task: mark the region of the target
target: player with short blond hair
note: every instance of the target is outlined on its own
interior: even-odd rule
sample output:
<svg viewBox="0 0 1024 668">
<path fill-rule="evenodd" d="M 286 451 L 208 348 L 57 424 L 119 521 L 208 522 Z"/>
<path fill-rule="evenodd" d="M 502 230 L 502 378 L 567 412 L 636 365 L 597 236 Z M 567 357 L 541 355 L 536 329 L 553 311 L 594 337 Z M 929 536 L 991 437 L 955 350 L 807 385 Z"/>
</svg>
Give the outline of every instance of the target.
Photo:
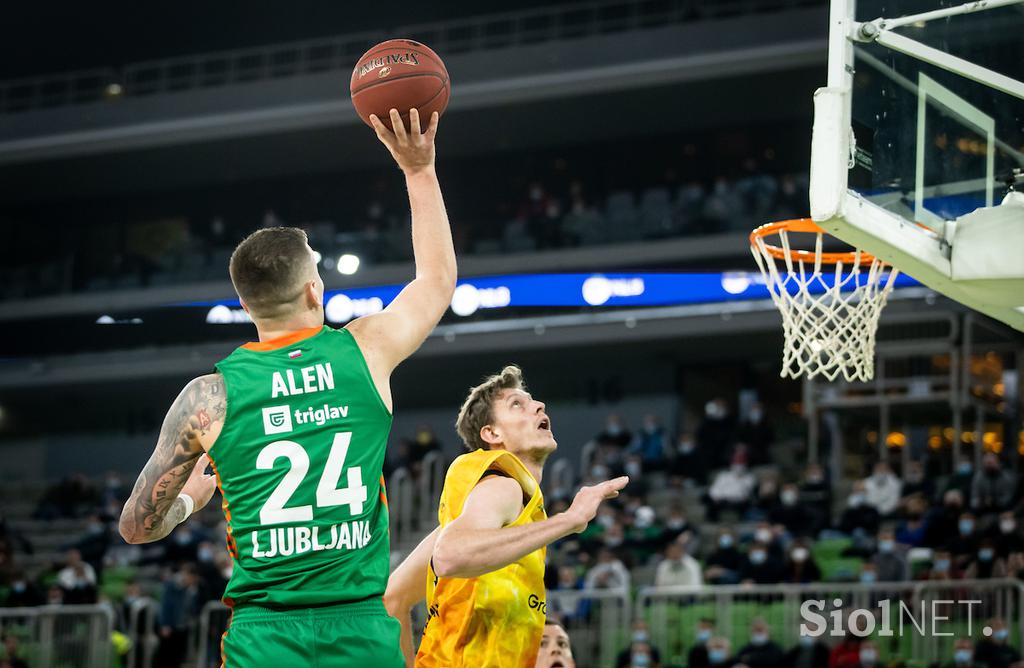
<svg viewBox="0 0 1024 668">
<path fill-rule="evenodd" d="M 540 644 L 546 613 L 544 574 L 546 545 L 560 538 L 585 530 L 603 500 L 616 497 L 628 481 L 626 476 L 581 489 L 566 512 L 547 518 L 540 486 L 544 463 L 557 447 L 545 406 L 527 391 L 520 368 L 510 365 L 470 390 L 455 425 L 469 452 L 454 460 L 447 473 L 438 512 L 440 526 L 428 535 L 392 575 L 384 598 L 388 610 L 410 627 L 409 610 L 426 597 L 429 616 L 415 664 L 420 667 L 533 668 Z M 411 663 L 411 634 L 409 629 L 402 635 L 407 661 Z"/>
</svg>

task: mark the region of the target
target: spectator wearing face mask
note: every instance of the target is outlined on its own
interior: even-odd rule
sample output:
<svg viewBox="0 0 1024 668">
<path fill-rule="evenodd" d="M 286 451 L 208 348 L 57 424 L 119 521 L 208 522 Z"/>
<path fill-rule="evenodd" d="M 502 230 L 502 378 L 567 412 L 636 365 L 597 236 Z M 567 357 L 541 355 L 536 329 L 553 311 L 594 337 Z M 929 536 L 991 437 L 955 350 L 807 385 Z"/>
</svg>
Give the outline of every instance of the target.
<svg viewBox="0 0 1024 668">
<path fill-rule="evenodd" d="M 898 508 L 902 493 L 902 482 L 894 475 L 887 462 L 879 462 L 875 465 L 872 475 L 864 480 L 865 499 L 867 504 L 875 508 L 881 516 L 886 517 L 892 515 Z"/>
<path fill-rule="evenodd" d="M 745 458 L 737 454 L 728 469 L 719 473 L 716 477 L 707 494 L 706 502 L 707 508 L 707 520 L 717 522 L 721 510 L 734 510 L 742 515 L 749 508 L 756 483 L 754 476 L 747 470 Z"/>
<path fill-rule="evenodd" d="M 964 568 L 968 562 L 972 559 L 977 551 L 981 537 L 977 529 L 977 523 L 974 514 L 969 512 L 963 512 L 959 518 L 956 534 L 950 538 L 946 547 L 953 556 L 955 565 L 960 568 Z"/>
<path fill-rule="evenodd" d="M 723 529 L 718 536 L 716 547 L 707 558 L 705 564 L 705 579 L 712 584 L 736 584 L 739 580 L 739 575 L 746 561 L 745 557 L 737 548 L 734 534 L 729 529 Z"/>
<path fill-rule="evenodd" d="M 859 668 L 874 668 L 881 665 L 878 653 L 878 648 L 872 641 L 867 640 L 860 643 L 859 654 Z"/>
<path fill-rule="evenodd" d="M 879 581 L 877 570 L 872 562 L 863 562 L 860 568 L 860 572 L 858 577 L 858 581 L 863 584 L 873 584 Z"/>
<path fill-rule="evenodd" d="M 660 666 L 660 651 L 650 643 L 649 627 L 644 619 L 636 619 L 632 625 L 630 646 L 622 650 L 619 654 L 616 661 L 616 668 L 643 668 L 647 666 Z"/>
<path fill-rule="evenodd" d="M 974 652 L 974 646 L 972 642 L 969 638 L 958 638 L 954 644 L 952 660 L 944 664 L 944 668 L 987 668 L 986 666 L 975 661 Z"/>
<path fill-rule="evenodd" d="M 821 581 L 821 571 L 813 557 L 807 544 L 800 540 L 791 546 L 785 567 L 784 582 L 793 583 L 809 583 Z"/>
<path fill-rule="evenodd" d="M 30 607 L 44 604 L 45 598 L 42 591 L 22 570 L 13 570 L 6 599 L 0 598 L 0 607 Z"/>
<path fill-rule="evenodd" d="M 902 489 L 902 493 L 905 500 L 912 495 L 919 494 L 923 495 L 929 502 L 934 499 L 935 491 L 934 481 L 926 477 L 923 463 L 917 460 L 911 460 L 908 464 L 903 476 Z"/>
<path fill-rule="evenodd" d="M 557 619 L 567 622 L 573 622 L 584 618 L 588 608 L 586 600 L 570 597 L 556 596 L 548 598 L 547 605 L 548 614 Z M 574 565 L 564 564 L 558 567 L 557 583 L 552 589 L 556 591 L 572 591 L 579 590 L 582 586 L 582 582 Z"/>
<path fill-rule="evenodd" d="M 758 482 L 753 505 L 747 516 L 760 520 L 769 518 L 771 511 L 780 504 L 779 486 L 776 472 L 762 472 L 758 477 Z M 742 448 L 742 452 L 746 455 L 747 447 L 743 444 L 738 444 L 737 449 Z"/>
<path fill-rule="evenodd" d="M 612 446 L 621 449 L 626 448 L 631 442 L 633 438 L 632 432 L 629 431 L 620 415 L 613 413 L 607 416 L 603 430 L 596 435 L 594 440 L 600 446 Z"/>
<path fill-rule="evenodd" d="M 64 602 L 74 604 L 88 604 L 95 603 L 97 599 L 97 580 L 95 572 L 89 564 L 83 561 L 80 552 L 75 549 L 67 551 L 65 567 L 57 573 L 57 583 L 62 591 Z"/>
<path fill-rule="evenodd" d="M 646 414 L 643 419 L 642 430 L 636 435 L 630 451 L 641 456 L 644 467 L 648 470 L 657 470 L 663 466 L 666 458 L 667 444 L 665 431 L 658 417 L 653 414 Z"/>
<path fill-rule="evenodd" d="M 761 543 L 768 546 L 769 555 L 775 557 L 780 561 L 784 561 L 786 556 L 783 544 L 782 527 L 774 526 L 766 521 L 760 521 L 755 527 L 752 536 L 753 542 Z"/>
<path fill-rule="evenodd" d="M 691 432 L 681 432 L 677 440 L 671 470 L 672 474 L 686 481 L 691 481 L 696 484 L 702 486 L 707 483 L 709 453 L 698 447 L 697 441 Z"/>
<path fill-rule="evenodd" d="M 729 412 L 728 405 L 723 398 L 715 398 L 705 404 L 705 414 L 697 429 L 696 436 L 698 448 L 712 457 L 709 465 L 713 468 L 718 468 L 727 464 L 735 434 L 735 425 Z"/>
<path fill-rule="evenodd" d="M 926 580 L 938 580 L 942 581 L 949 580 L 958 579 L 962 576 L 962 572 L 958 568 L 953 560 L 950 552 L 943 550 L 939 550 L 934 553 L 930 568 L 920 573 L 917 579 Z"/>
<path fill-rule="evenodd" d="M 877 532 L 880 520 L 879 512 L 866 502 L 865 486 L 863 481 L 858 481 L 853 484 L 851 492 L 848 498 L 847 506 L 840 518 L 838 528 L 840 532 L 853 536 L 874 536 Z"/>
<path fill-rule="evenodd" d="M 1002 557 L 1008 557 L 1010 553 L 1024 551 L 1024 533 L 1020 530 L 1018 521 L 1013 512 L 1007 511 L 1000 514 L 998 521 L 992 528 L 989 534 L 995 543 L 997 554 Z"/>
<path fill-rule="evenodd" d="M 747 444 L 750 454 L 750 466 L 759 466 L 770 462 L 770 449 L 774 441 L 774 431 L 764 412 L 762 404 L 758 402 L 751 405 L 746 417 L 738 424 L 736 437 L 738 441 Z"/>
<path fill-rule="evenodd" d="M 630 480 L 636 480 L 638 484 L 633 488 L 629 492 L 642 497 L 647 495 L 649 491 L 648 479 L 643 476 L 644 466 L 643 460 L 640 454 L 632 452 L 625 455 L 622 461 L 621 468 L 624 474 L 630 476 Z"/>
<path fill-rule="evenodd" d="M 987 453 L 983 460 L 983 468 L 973 476 L 971 491 L 971 506 L 977 513 L 1001 512 L 1007 510 L 1011 507 L 1017 487 L 1016 475 L 1003 467 L 998 455 L 994 453 Z"/>
<path fill-rule="evenodd" d="M 785 655 L 780 665 L 789 668 L 829 668 L 829 648 L 819 639 L 812 636 L 800 636 L 797 642 Z"/>
<path fill-rule="evenodd" d="M 778 557 L 772 555 L 769 545 L 755 541 L 748 550 L 747 559 L 740 572 L 740 582 L 747 584 L 772 584 L 780 582 L 783 576 L 784 564 Z"/>
<path fill-rule="evenodd" d="M 998 556 L 994 541 L 987 537 L 980 540 L 977 551 L 968 563 L 964 577 L 970 579 L 980 579 L 1001 578 L 1007 576 L 1007 567 L 1006 560 Z"/>
<path fill-rule="evenodd" d="M 877 551 L 871 558 L 871 562 L 875 569 L 878 581 L 885 582 L 892 582 L 906 580 L 908 573 L 908 564 L 902 548 L 896 543 L 895 536 L 892 530 L 884 529 L 879 532 L 876 545 Z"/>
<path fill-rule="evenodd" d="M 609 548 L 602 548 L 598 554 L 597 562 L 585 576 L 585 589 L 629 589 L 631 579 L 629 571 L 618 557 Z"/>
<path fill-rule="evenodd" d="M 931 510 L 927 515 L 925 535 L 925 546 L 933 548 L 940 548 L 946 545 L 952 536 L 957 535 L 959 519 L 964 510 L 964 497 L 958 490 L 952 489 L 944 493 L 942 506 Z"/>
<path fill-rule="evenodd" d="M 673 507 L 668 510 L 668 515 L 665 521 L 664 532 L 662 536 L 663 543 L 662 547 L 666 546 L 680 537 L 684 533 L 689 534 L 688 540 L 690 549 L 695 550 L 698 546 L 698 537 L 696 528 L 688 520 L 684 512 L 678 507 Z"/>
<path fill-rule="evenodd" d="M 992 629 L 992 635 L 979 641 L 975 651 L 975 661 L 986 665 L 990 668 L 1009 668 L 1013 664 L 1021 660 L 1021 655 L 1017 648 L 1009 644 L 1009 629 L 1004 620 L 997 618 L 988 621 L 986 625 Z"/>
<path fill-rule="evenodd" d="M 723 637 L 713 637 L 707 641 L 707 650 L 709 666 L 712 668 L 731 668 L 737 663 L 731 654 L 731 648 L 729 640 Z"/>
<path fill-rule="evenodd" d="M 708 644 L 715 632 L 715 624 L 713 619 L 709 618 L 701 618 L 698 622 L 695 632 L 694 643 L 687 655 L 687 668 L 707 668 L 710 664 L 708 654 Z"/>
<path fill-rule="evenodd" d="M 799 488 L 794 484 L 790 483 L 783 486 L 779 496 L 779 501 L 769 513 L 769 519 L 772 523 L 784 526 L 789 534 L 795 537 L 804 537 L 813 536 L 815 532 L 814 520 L 805 506 L 799 503 Z"/>
<path fill-rule="evenodd" d="M 959 492 L 962 498 L 969 499 L 970 497 L 974 474 L 974 469 L 972 461 L 966 456 L 962 455 L 958 460 L 953 473 L 947 480 L 943 494 L 953 490 Z"/>
<path fill-rule="evenodd" d="M 626 546 L 637 562 L 645 562 L 658 551 L 659 547 L 662 543 L 664 528 L 658 520 L 656 512 L 651 506 L 645 505 L 638 507 L 634 512 L 632 521 L 626 532 Z"/>
<path fill-rule="evenodd" d="M 685 552 L 685 540 L 677 540 L 669 545 L 665 551 L 665 557 L 659 563 L 656 569 L 654 584 L 659 587 L 664 586 L 686 585 L 699 586 L 703 584 L 703 579 L 699 562 Z"/>
<path fill-rule="evenodd" d="M 736 657 L 739 662 L 751 668 L 775 668 L 780 665 L 784 655 L 782 648 L 770 638 L 770 631 L 766 622 L 762 619 L 756 619 L 752 622 L 749 643 L 739 650 Z"/>
</svg>

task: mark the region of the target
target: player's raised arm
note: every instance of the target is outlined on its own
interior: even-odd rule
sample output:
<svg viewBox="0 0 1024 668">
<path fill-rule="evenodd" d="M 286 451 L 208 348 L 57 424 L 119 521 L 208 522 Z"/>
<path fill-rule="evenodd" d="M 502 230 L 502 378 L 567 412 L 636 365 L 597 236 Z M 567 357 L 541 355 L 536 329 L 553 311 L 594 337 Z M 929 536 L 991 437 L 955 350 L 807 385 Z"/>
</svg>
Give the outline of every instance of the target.
<svg viewBox="0 0 1024 668">
<path fill-rule="evenodd" d="M 181 392 L 167 413 L 154 451 L 141 473 L 122 511 L 118 527 L 122 536 L 128 543 L 147 543 L 163 538 L 190 514 L 208 504 L 216 487 L 215 476 L 204 474 L 209 461 L 204 452 L 215 440 L 223 425 L 226 412 L 226 397 L 223 379 L 220 374 L 211 374 L 194 379 Z"/>
<path fill-rule="evenodd" d="M 472 578 L 502 568 L 566 535 L 583 531 L 594 517 L 601 502 L 616 497 L 629 480 L 625 476 L 580 489 L 568 510 L 545 520 L 517 526 L 509 526 L 523 510 L 523 492 L 518 482 L 510 478 L 491 476 L 476 485 L 467 497 L 461 515 L 441 530 L 434 545 L 433 568 L 438 577 Z"/>
<path fill-rule="evenodd" d="M 378 385 L 402 361 L 416 351 L 434 328 L 450 304 L 456 281 L 456 261 L 449 222 L 434 165 L 435 152 L 434 141 L 438 124 L 438 114 L 433 114 L 425 132 L 421 132 L 418 110 L 412 109 L 410 113 L 410 127 L 408 133 L 397 110 L 391 110 L 392 133 L 375 115 L 370 118 L 379 139 L 387 148 L 405 175 L 412 216 L 412 236 L 416 276 L 382 312 L 358 319 L 349 324 L 348 328 L 360 343 Z"/>
</svg>

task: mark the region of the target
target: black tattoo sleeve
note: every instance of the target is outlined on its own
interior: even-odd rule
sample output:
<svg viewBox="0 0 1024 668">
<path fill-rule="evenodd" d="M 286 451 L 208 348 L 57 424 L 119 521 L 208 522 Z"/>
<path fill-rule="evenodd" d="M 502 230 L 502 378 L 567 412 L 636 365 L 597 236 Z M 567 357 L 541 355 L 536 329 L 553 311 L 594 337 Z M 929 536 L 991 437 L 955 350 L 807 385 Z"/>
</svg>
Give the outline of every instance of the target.
<svg viewBox="0 0 1024 668">
<path fill-rule="evenodd" d="M 223 423 L 226 412 L 226 395 L 223 377 L 218 373 L 197 378 L 188 384 L 179 395 L 166 415 L 154 452 L 140 474 L 132 492 L 123 509 L 119 525 L 122 536 L 131 543 L 150 542 L 163 538 L 184 518 L 184 503 L 175 501 L 198 460 L 205 450 L 204 441 L 213 429 Z"/>
</svg>

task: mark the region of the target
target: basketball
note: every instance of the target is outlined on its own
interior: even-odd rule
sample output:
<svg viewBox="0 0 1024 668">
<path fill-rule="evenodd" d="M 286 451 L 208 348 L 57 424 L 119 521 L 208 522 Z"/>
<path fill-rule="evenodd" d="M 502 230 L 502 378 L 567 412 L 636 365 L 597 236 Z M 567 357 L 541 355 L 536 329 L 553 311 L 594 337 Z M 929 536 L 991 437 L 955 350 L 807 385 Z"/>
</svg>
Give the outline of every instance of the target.
<svg viewBox="0 0 1024 668">
<path fill-rule="evenodd" d="M 383 42 L 371 48 L 359 58 L 351 76 L 350 91 L 353 104 L 360 118 L 369 126 L 371 113 L 377 115 L 386 126 L 391 127 L 389 112 L 392 108 L 399 110 L 407 129 L 409 109 L 417 108 L 424 129 L 434 111 L 443 114 L 450 98 L 450 79 L 444 64 L 438 55 L 428 47 L 416 41 L 404 39 L 391 39 Z"/>
</svg>

